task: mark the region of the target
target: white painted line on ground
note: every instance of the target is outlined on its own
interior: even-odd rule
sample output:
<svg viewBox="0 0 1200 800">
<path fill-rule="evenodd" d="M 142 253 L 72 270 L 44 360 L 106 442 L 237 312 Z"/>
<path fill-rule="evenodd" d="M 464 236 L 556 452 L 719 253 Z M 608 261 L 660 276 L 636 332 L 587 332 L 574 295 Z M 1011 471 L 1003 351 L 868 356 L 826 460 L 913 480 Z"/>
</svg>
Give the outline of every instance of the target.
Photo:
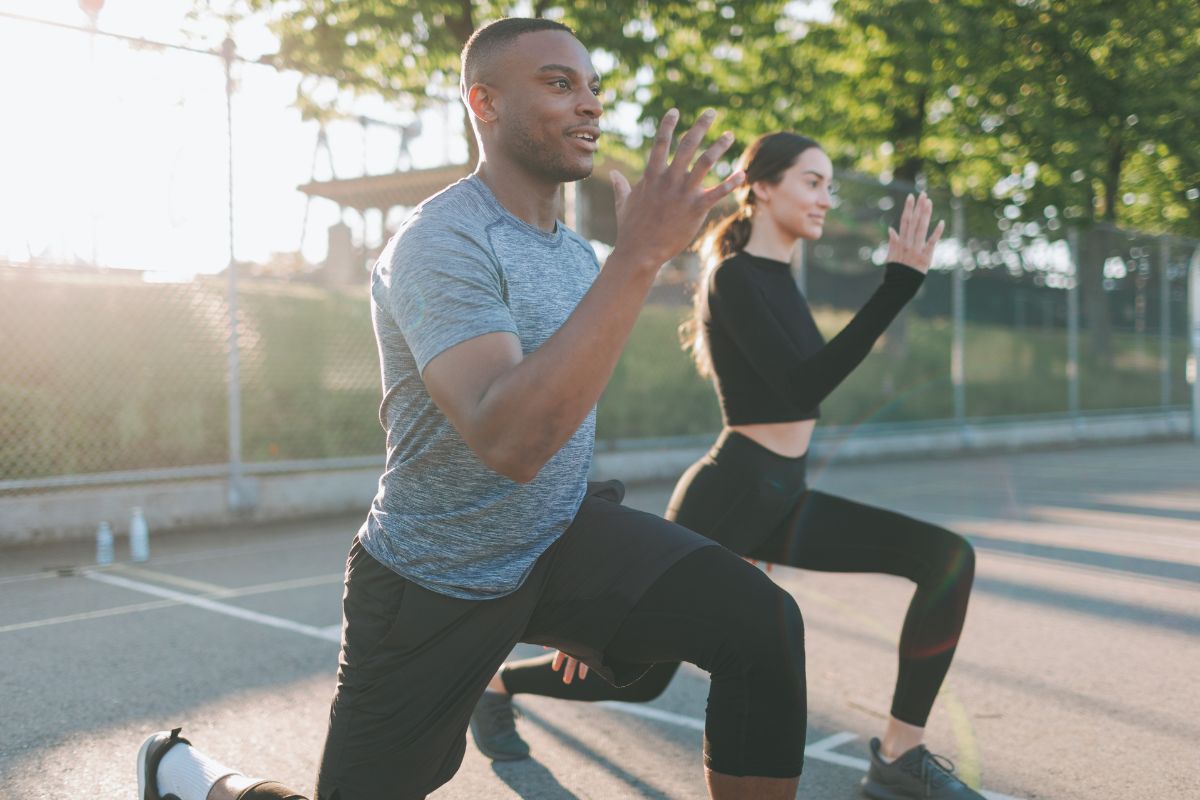
<svg viewBox="0 0 1200 800">
<path fill-rule="evenodd" d="M 0 627 L 0 634 L 17 631 L 51 626 L 58 624 L 95 619 L 179 605 L 176 601 L 166 600 L 148 602 L 92 611 L 5 625 Z"/>
<path fill-rule="evenodd" d="M 841 732 L 843 733 L 834 734 L 807 746 L 805 750 L 807 756 L 819 752 L 830 751 L 858 738 L 858 734 L 851 732 Z"/>
<path fill-rule="evenodd" d="M 676 714 L 647 706 L 615 701 L 603 701 L 596 704 L 632 715 L 668 723 L 703 732 L 705 727 L 703 720 Z"/>
<path fill-rule="evenodd" d="M 858 738 L 858 734 L 851 732 L 840 732 L 805 746 L 805 758 L 848 767 L 864 772 L 868 769 L 870 763 L 867 759 L 836 753 L 834 749 Z M 704 731 L 704 720 L 677 714 L 646 706 L 614 701 L 603 701 L 597 705 L 639 717 L 663 722 L 698 731 Z M 1024 799 L 996 792 L 981 790 L 982 795 L 990 800 L 1022 800 Z"/>
<path fill-rule="evenodd" d="M 15 623 L 0 626 L 0 634 L 22 630 L 32 629 L 74 622 L 90 620 L 177 606 L 186 602 L 179 599 L 172 599 L 118 606 L 110 608 Z M 341 574 L 328 574 L 287 580 L 233 589 L 222 589 L 213 596 L 225 599 L 297 589 L 344 582 Z M 326 639 L 340 642 L 340 624 L 326 627 Z M 144 574 L 158 578 L 163 574 L 143 569 Z M 77 573 L 83 577 L 94 574 L 107 574 L 103 572 L 88 572 Z"/>
<path fill-rule="evenodd" d="M 339 643 L 340 636 L 330 636 L 326 628 L 320 628 L 257 612 L 209 599 L 188 594 L 163 587 L 132 580 L 115 575 L 100 573 L 87 573 L 83 576 L 94 581 L 160 597 L 213 612 L 274 628 L 289 631 L 317 639 Z"/>
<path fill-rule="evenodd" d="M 118 573 L 134 579 L 146 578 L 173 585 L 180 589 L 196 591 L 211 597 L 220 597 L 226 595 L 229 591 L 228 587 L 178 576 L 158 571 L 136 567 L 126 564 L 117 564 L 108 570 L 112 573 Z"/>
</svg>

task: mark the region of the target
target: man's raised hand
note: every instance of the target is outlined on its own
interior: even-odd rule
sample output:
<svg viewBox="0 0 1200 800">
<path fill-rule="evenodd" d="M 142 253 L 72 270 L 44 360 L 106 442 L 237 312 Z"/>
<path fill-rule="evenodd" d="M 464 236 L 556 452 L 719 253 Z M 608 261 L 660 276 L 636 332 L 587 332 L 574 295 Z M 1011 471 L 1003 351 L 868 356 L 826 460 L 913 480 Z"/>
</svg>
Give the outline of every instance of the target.
<svg viewBox="0 0 1200 800">
<path fill-rule="evenodd" d="M 643 178 L 631 187 L 626 179 L 615 171 L 612 176 L 616 201 L 618 230 L 614 253 L 654 271 L 690 244 L 712 207 L 745 181 L 744 173 L 738 170 L 716 186 L 705 189 L 703 183 L 709 172 L 734 141 L 731 133 L 724 133 L 691 163 L 716 115 L 712 110 L 704 112 L 694 126 L 682 137 L 673 158 L 668 159 L 670 146 L 679 116 L 678 111 L 672 108 L 662 118 Z"/>
</svg>

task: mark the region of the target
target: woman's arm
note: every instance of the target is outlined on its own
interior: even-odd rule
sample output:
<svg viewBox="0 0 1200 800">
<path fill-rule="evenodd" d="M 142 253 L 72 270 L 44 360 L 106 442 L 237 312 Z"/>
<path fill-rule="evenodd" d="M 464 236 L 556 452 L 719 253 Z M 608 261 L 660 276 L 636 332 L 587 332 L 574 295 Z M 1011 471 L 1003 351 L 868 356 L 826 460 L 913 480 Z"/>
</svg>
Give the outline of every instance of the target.
<svg viewBox="0 0 1200 800">
<path fill-rule="evenodd" d="M 859 365 L 888 326 L 919 289 L 930 266 L 934 249 L 944 229 L 944 222 L 939 222 L 930 236 L 926 237 L 932 214 L 932 203 L 923 192 L 917 199 L 910 195 L 906 200 L 898 231 L 889 228 L 888 262 L 882 284 L 848 324 L 835 337 L 814 353 L 803 357 L 771 311 L 761 290 L 751 282 L 745 273 L 737 270 L 720 271 L 715 275 L 710 300 L 731 337 L 754 369 L 769 383 L 804 409 L 815 407 L 837 387 Z"/>
</svg>

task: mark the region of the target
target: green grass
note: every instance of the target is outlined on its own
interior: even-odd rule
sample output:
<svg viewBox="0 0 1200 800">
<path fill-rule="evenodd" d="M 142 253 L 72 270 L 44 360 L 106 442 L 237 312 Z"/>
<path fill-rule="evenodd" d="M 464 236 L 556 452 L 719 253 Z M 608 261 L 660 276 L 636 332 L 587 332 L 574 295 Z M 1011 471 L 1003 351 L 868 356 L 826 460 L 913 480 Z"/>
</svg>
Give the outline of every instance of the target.
<svg viewBox="0 0 1200 800">
<path fill-rule="evenodd" d="M 227 329 L 224 281 L 216 278 L 185 285 L 152 285 L 124 277 L 34 276 L 3 273 L 0 282 L 0 479 L 219 463 L 227 460 Z M 247 281 L 241 286 L 240 341 L 243 458 L 250 462 L 378 454 L 383 450 L 378 365 L 365 292 Z M 696 374 L 675 333 L 685 308 L 651 305 L 644 310 L 598 407 L 598 437 L 603 440 L 705 434 L 719 430 L 720 417 L 712 387 Z M 909 317 L 905 353 L 890 353 L 881 345 L 823 405 L 823 421 L 836 424 L 944 419 L 953 415 L 949 370 L 951 331 L 947 319 Z M 1067 401 L 1065 332 L 967 324 L 967 414 L 975 417 L 1062 412 Z M 1101 362 L 1085 353 L 1081 369 L 1081 404 L 1085 410 L 1156 406 L 1159 402 L 1157 339 L 1115 335 L 1113 358 Z M 1181 371 L 1187 342 L 1182 337 L 1173 341 L 1173 397 L 1179 402 L 1188 395 Z M 818 322 L 829 337 L 849 319 L 848 313 L 817 309 Z"/>
</svg>

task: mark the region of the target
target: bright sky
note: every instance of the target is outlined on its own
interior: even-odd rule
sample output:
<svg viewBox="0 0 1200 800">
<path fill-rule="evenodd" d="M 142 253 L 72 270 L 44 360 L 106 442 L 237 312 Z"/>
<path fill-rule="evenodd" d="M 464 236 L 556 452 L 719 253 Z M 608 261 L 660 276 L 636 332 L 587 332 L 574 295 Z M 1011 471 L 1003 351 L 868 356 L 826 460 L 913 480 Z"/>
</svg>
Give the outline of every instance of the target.
<svg viewBox="0 0 1200 800">
<path fill-rule="evenodd" d="M 222 270 L 229 259 L 224 78 L 220 59 L 175 51 L 140 49 L 110 38 L 86 34 L 0 17 L 0 109 L 4 118 L 0 138 L 0 260 L 78 262 L 153 270 L 175 277 Z M 324 259 L 327 227 L 338 219 L 335 204 L 313 200 L 304 226 L 306 197 L 294 188 L 311 178 L 318 125 L 303 121 L 292 106 L 300 76 L 242 63 L 235 68 L 239 84 L 234 99 L 234 221 L 236 258 L 264 262 L 274 253 L 302 249 L 310 263 Z M 196 0 L 107 0 L 98 20 L 100 30 L 216 50 L 225 34 L 222 22 L 188 20 Z M 400 136 L 391 128 L 369 127 L 365 136 L 357 122 L 345 121 L 328 126 L 338 176 L 359 176 L 365 161 L 372 174 L 395 169 Z M 410 145 L 415 167 L 466 160 L 457 105 L 422 113 L 423 134 Z M 0 11 L 80 26 L 88 23 L 76 0 L 0 0 Z M 262 15 L 242 22 L 233 33 L 241 55 L 251 58 L 276 51 L 277 43 Z M 415 115 L 377 99 L 341 100 L 340 109 L 404 125 Z M 792 14 L 813 20 L 829 16 L 828 0 L 793 3 Z M 324 153 L 315 172 L 319 179 L 330 177 Z M 238 0 L 209 0 L 212 9 L 225 10 Z M 345 220 L 359 234 L 361 220 L 351 211 Z M 616 117 L 636 119 L 636 111 L 619 106 Z M 371 219 L 369 235 L 373 244 L 377 222 Z"/>
<path fill-rule="evenodd" d="M 173 51 L 143 50 L 110 38 L 96 37 L 94 56 L 86 34 L 0 18 L 0 107 L 6 120 L 0 130 L 0 259 L 96 260 L 106 266 L 144 268 L 182 275 L 219 271 L 228 263 L 227 162 L 223 66 L 216 58 Z M 299 248 L 306 198 L 294 188 L 310 179 L 317 134 L 316 123 L 304 123 L 292 105 L 299 77 L 260 66 L 238 65 L 234 117 L 236 255 L 239 260 L 264 261 L 273 253 Z M 185 19 L 193 0 L 107 0 L 99 19 L 100 30 L 206 48 L 218 46 L 225 32 L 219 22 L 207 25 Z M 410 148 L 417 167 L 465 159 L 459 110 L 455 108 L 423 114 L 424 133 Z M 328 128 L 339 176 L 361 175 L 364 158 L 364 132 L 357 122 L 345 121 Z M 0 11 L 80 25 L 88 21 L 75 0 L 0 0 Z M 391 128 L 371 126 L 366 133 L 365 155 L 372 173 L 395 169 L 400 135 Z M 324 258 L 327 227 L 338 219 L 335 204 L 314 200 L 310 209 L 303 254 L 312 262 Z M 277 48 L 262 19 L 242 23 L 234 33 L 241 54 L 252 58 Z M 414 116 L 375 99 L 342 103 L 347 110 L 391 122 L 408 123 Z M 324 153 L 315 172 L 318 178 L 330 177 Z M 358 215 L 347 213 L 347 222 L 357 229 Z"/>
</svg>

